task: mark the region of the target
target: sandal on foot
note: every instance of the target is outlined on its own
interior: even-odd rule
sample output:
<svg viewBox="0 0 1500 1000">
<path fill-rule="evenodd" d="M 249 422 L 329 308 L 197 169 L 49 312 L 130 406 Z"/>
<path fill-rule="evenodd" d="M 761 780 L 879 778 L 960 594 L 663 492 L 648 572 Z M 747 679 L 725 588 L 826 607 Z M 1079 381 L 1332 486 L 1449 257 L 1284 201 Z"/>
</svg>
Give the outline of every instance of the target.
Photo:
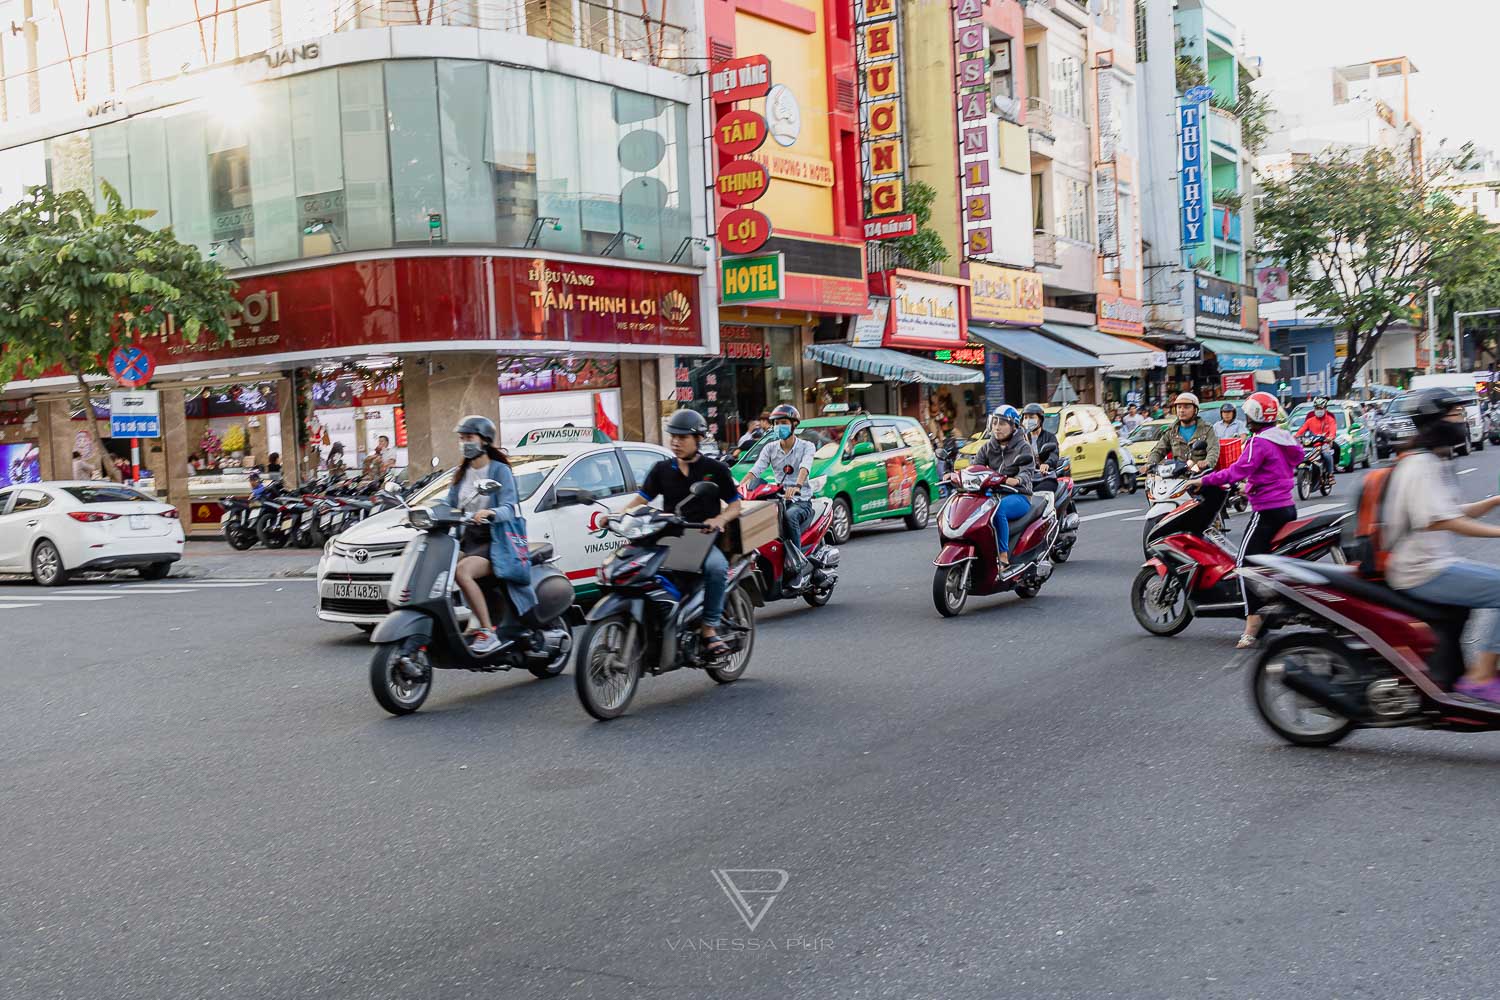
<svg viewBox="0 0 1500 1000">
<path fill-rule="evenodd" d="M 1250 648 L 1256 645 L 1258 637 L 1250 633 L 1244 633 L 1238 641 L 1235 648 L 1241 650 Z"/>
<path fill-rule="evenodd" d="M 728 656 L 731 651 L 729 647 L 719 635 L 702 637 L 704 654 L 709 658 L 718 659 Z"/>
</svg>

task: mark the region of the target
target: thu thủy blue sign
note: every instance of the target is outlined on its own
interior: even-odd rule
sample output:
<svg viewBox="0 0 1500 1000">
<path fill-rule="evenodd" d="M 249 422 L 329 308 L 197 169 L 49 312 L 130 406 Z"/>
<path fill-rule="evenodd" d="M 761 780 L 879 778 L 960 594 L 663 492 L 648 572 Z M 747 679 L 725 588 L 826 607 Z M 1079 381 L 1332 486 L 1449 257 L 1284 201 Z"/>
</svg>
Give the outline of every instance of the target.
<svg viewBox="0 0 1500 1000">
<path fill-rule="evenodd" d="M 1205 195 L 1203 173 L 1203 146 L 1202 105 L 1195 102 L 1185 102 L 1179 108 L 1180 189 L 1181 239 L 1184 251 L 1205 241 Z"/>
<path fill-rule="evenodd" d="M 155 390 L 138 390 L 134 391 L 111 391 L 110 396 L 110 432 L 112 438 L 157 438 L 161 437 L 160 420 L 160 393 Z"/>
</svg>

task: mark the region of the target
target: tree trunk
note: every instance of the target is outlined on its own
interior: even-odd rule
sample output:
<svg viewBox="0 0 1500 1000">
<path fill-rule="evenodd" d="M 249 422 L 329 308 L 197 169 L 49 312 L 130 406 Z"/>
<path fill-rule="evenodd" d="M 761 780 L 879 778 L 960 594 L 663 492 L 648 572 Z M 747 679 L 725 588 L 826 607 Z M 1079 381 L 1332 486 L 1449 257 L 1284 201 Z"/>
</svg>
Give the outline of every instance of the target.
<svg viewBox="0 0 1500 1000">
<path fill-rule="evenodd" d="M 108 459 L 108 452 L 103 443 L 96 414 L 92 405 L 90 388 L 81 372 L 75 369 L 72 373 L 82 392 L 84 411 L 87 418 L 95 448 L 97 459 L 106 477 L 112 482 L 122 482 L 122 478 L 114 462 Z"/>
<path fill-rule="evenodd" d="M 1358 374 L 1373 357 L 1374 350 L 1392 319 L 1388 316 L 1366 335 L 1357 352 L 1348 353 L 1343 367 L 1340 372 L 1336 389 L 1335 398 L 1348 398 Z M 1352 328 L 1346 331 L 1346 343 L 1359 332 Z"/>
</svg>

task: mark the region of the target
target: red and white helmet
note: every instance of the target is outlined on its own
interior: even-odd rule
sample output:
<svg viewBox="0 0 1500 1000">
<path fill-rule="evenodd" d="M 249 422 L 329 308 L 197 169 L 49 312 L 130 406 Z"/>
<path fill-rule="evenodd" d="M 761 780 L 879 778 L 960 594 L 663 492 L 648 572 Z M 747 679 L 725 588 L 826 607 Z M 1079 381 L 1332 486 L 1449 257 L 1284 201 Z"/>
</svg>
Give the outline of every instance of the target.
<svg viewBox="0 0 1500 1000">
<path fill-rule="evenodd" d="M 1248 422 L 1263 424 L 1271 424 L 1277 422 L 1279 415 L 1279 404 L 1276 398 L 1267 392 L 1255 392 L 1245 399 L 1242 405 L 1243 413 Z"/>
</svg>

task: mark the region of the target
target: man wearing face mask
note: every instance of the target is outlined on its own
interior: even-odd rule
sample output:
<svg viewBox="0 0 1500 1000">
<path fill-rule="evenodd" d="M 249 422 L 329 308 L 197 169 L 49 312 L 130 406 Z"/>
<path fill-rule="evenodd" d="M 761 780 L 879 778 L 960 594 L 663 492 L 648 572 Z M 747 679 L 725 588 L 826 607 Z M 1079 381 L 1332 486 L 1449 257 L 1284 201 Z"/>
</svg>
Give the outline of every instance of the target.
<svg viewBox="0 0 1500 1000">
<path fill-rule="evenodd" d="M 1322 457 L 1325 470 L 1325 482 L 1332 484 L 1339 450 L 1336 440 L 1337 430 L 1336 418 L 1328 411 L 1329 401 L 1327 397 L 1319 396 L 1314 399 L 1314 408 L 1296 433 L 1298 439 L 1314 436 L 1322 436 L 1324 441 L 1321 447 Z"/>
<path fill-rule="evenodd" d="M 805 495 L 816 448 L 813 443 L 797 436 L 795 432 L 800 422 L 800 412 L 791 404 L 781 404 L 770 412 L 771 440 L 763 448 L 742 484 L 746 491 L 763 479 L 769 469 L 772 473 L 770 479 L 782 489 L 785 499 L 783 514 L 784 547 L 788 585 L 792 589 L 802 586 L 812 565 L 801 550 L 800 539 L 812 516 L 810 496 Z"/>
<path fill-rule="evenodd" d="M 1036 458 L 1036 471 L 1043 480 L 1051 478 L 1060 456 L 1060 445 L 1056 436 L 1044 427 L 1045 412 L 1039 403 L 1031 403 L 1026 405 L 1022 412 L 1022 426 L 1027 439 L 1032 445 Z M 1037 488 L 1044 489 L 1050 488 L 1039 483 Z"/>
</svg>

